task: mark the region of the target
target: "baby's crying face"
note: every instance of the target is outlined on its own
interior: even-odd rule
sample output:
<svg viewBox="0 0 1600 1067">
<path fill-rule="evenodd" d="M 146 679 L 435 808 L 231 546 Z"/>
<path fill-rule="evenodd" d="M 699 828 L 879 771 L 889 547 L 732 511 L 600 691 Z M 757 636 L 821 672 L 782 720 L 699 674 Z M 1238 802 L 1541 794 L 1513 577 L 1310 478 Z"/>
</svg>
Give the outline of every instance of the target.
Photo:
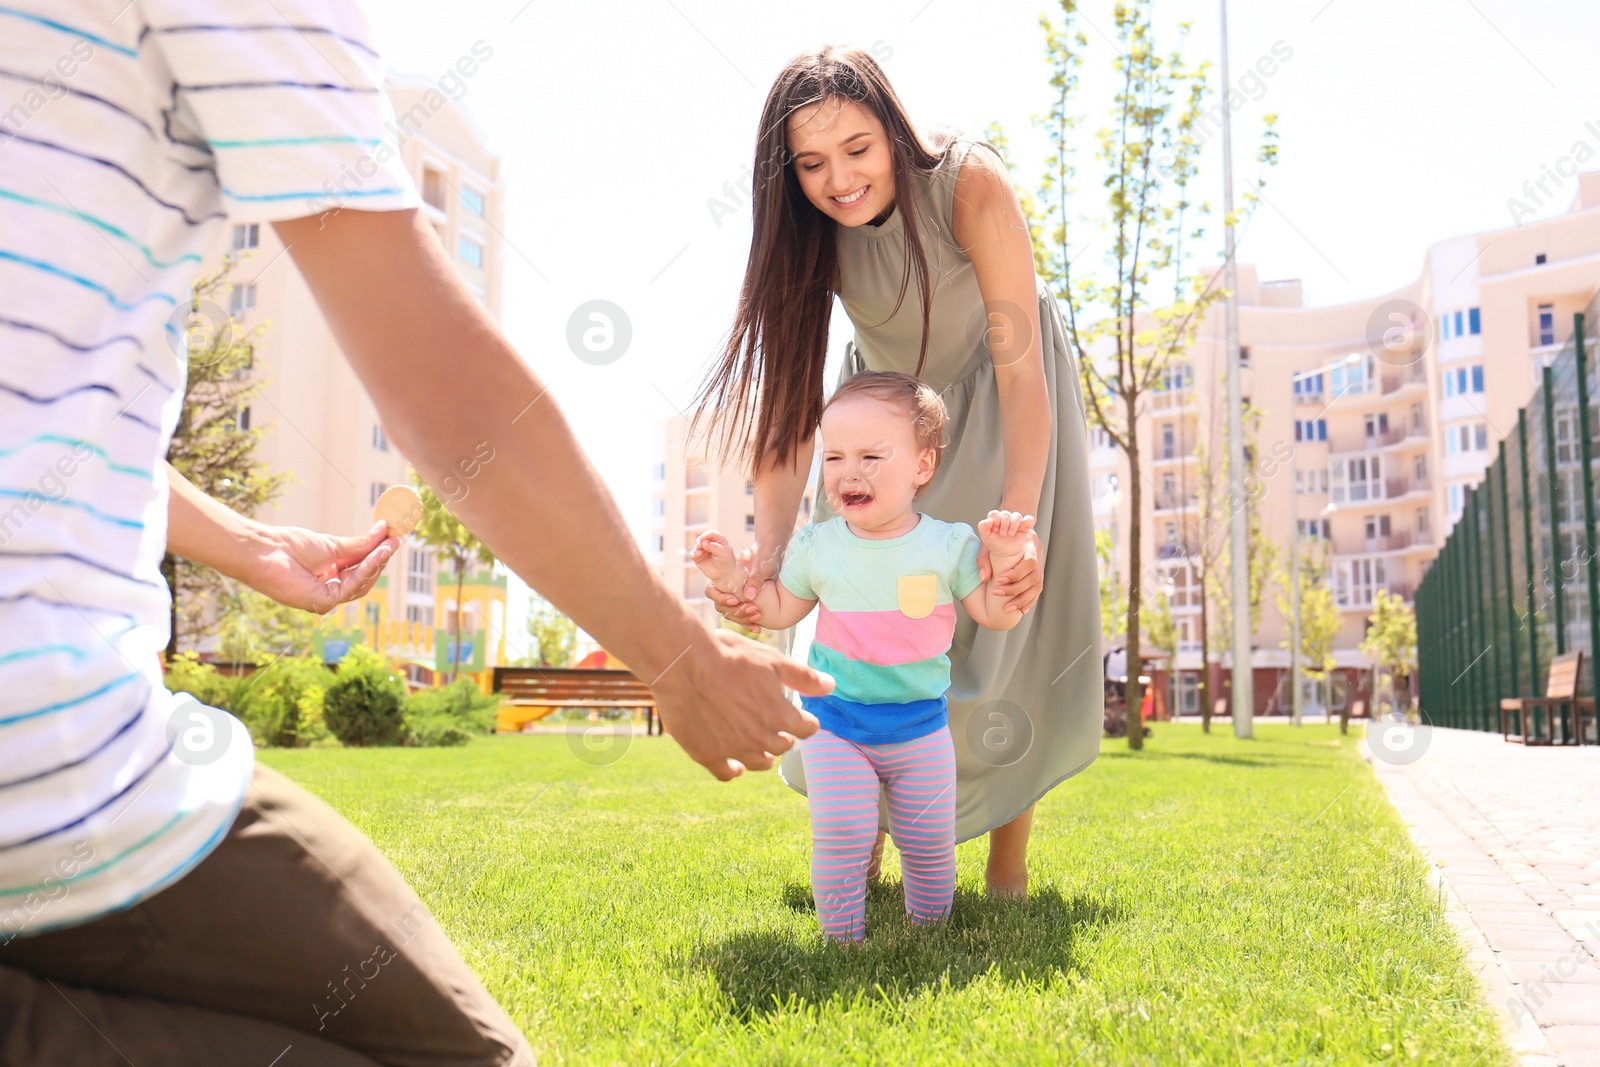
<svg viewBox="0 0 1600 1067">
<path fill-rule="evenodd" d="M 828 407 L 822 421 L 824 491 L 833 510 L 853 526 L 869 531 L 894 528 L 913 511 L 916 491 L 933 475 L 934 457 L 931 449 L 920 451 L 909 415 L 890 402 L 864 395 L 850 397 Z"/>
</svg>

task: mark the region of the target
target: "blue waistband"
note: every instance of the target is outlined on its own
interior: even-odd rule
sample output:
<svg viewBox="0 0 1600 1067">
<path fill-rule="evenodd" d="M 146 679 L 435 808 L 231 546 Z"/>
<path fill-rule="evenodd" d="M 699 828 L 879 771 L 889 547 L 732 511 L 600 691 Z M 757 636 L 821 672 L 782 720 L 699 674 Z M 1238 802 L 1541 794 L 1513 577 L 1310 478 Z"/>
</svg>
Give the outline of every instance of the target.
<svg viewBox="0 0 1600 1067">
<path fill-rule="evenodd" d="M 858 744 L 890 744 L 917 739 L 945 727 L 948 723 L 947 698 L 943 696 L 906 703 L 863 704 L 830 695 L 820 697 L 802 696 L 802 707 L 817 717 L 822 729 Z"/>
</svg>

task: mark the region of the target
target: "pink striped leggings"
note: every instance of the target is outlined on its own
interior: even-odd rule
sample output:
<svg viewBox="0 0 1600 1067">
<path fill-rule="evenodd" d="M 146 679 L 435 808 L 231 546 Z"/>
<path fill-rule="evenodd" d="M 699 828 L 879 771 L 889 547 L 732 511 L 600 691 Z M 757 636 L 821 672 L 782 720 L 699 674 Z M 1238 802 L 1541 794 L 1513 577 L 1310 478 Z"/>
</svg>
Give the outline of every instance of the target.
<svg viewBox="0 0 1600 1067">
<path fill-rule="evenodd" d="M 801 754 L 808 788 L 813 837 L 811 876 L 817 912 L 825 935 L 833 940 L 861 941 L 865 934 L 866 875 L 879 824 L 879 783 L 887 801 L 889 828 L 901 856 L 907 914 L 918 923 L 932 923 L 944 917 L 951 907 L 955 882 L 954 815 L 956 785 L 953 743 L 947 727 L 906 742 L 881 745 L 857 744 L 822 729 L 802 743 Z"/>
</svg>

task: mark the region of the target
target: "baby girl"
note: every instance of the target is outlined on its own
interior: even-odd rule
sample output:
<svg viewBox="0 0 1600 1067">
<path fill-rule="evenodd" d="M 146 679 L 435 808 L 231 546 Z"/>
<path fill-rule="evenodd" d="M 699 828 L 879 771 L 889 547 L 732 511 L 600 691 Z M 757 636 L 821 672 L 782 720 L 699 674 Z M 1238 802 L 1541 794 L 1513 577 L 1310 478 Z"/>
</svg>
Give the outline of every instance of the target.
<svg viewBox="0 0 1600 1067">
<path fill-rule="evenodd" d="M 956 600 L 984 628 L 1010 630 L 1022 615 L 1004 610 L 1008 597 L 993 592 L 994 580 L 980 581 L 979 543 L 990 551 L 993 576 L 1004 574 L 1022 557 L 1034 517 L 993 510 L 976 527 L 941 521 L 915 511 L 915 499 L 934 476 L 943 451 L 946 408 L 937 393 L 915 377 L 893 371 L 858 374 L 841 385 L 824 408 L 820 425 L 824 490 L 837 517 L 805 527 L 793 537 L 778 576 L 760 583 L 755 598 L 765 628 L 783 630 L 822 604 L 809 662 L 838 683 L 829 696 L 801 698 L 822 728 L 801 744 L 813 828 L 812 884 L 822 930 L 833 941 L 863 939 L 866 879 L 876 836 L 881 788 L 893 837 L 901 855 L 907 912 L 916 923 L 933 923 L 948 914 L 954 891 L 955 762 L 947 715 L 951 644 L 956 624 Z M 691 556 L 718 589 L 739 595 L 755 582 L 723 536 L 711 530 L 700 536 Z"/>
</svg>

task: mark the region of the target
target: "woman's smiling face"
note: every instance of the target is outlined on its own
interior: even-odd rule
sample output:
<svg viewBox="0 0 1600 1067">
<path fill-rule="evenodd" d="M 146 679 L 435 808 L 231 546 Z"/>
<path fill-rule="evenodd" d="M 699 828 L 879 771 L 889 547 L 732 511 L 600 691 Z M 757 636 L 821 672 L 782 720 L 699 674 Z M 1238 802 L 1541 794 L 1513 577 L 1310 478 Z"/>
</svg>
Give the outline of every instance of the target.
<svg viewBox="0 0 1600 1067">
<path fill-rule="evenodd" d="M 895 203 L 891 148 L 882 123 L 863 105 L 839 98 L 832 98 L 797 110 L 788 121 L 787 141 L 799 183 L 807 198 L 822 212 L 844 226 L 857 226 L 886 213 Z"/>
</svg>

